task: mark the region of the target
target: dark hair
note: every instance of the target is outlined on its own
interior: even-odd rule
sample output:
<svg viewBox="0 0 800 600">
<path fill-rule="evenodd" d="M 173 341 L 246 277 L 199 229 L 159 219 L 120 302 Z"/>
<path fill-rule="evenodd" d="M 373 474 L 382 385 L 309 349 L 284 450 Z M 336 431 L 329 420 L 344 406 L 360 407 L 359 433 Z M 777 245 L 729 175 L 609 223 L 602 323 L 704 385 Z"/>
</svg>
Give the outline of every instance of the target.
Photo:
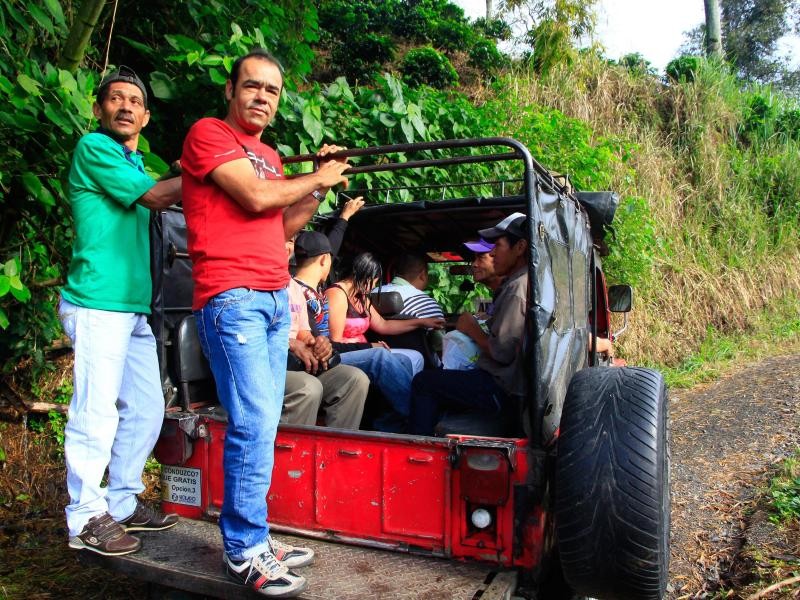
<svg viewBox="0 0 800 600">
<path fill-rule="evenodd" d="M 254 48 L 247 54 L 238 58 L 233 64 L 229 78 L 231 82 L 234 91 L 239 78 L 242 63 L 249 58 L 258 58 L 274 64 L 278 69 L 283 79 L 284 74 L 284 70 L 279 60 L 270 52 L 263 48 Z"/>
<path fill-rule="evenodd" d="M 417 254 L 403 254 L 395 261 L 395 273 L 405 279 L 412 279 L 427 269 L 427 261 L 424 256 Z"/>
<path fill-rule="evenodd" d="M 353 297 L 358 300 L 366 307 L 368 298 L 373 288 L 373 280 L 377 279 L 380 284 L 383 274 L 381 263 L 371 253 L 367 252 L 359 255 L 354 259 L 349 272 L 346 278 L 351 278 L 353 283 Z"/>
</svg>

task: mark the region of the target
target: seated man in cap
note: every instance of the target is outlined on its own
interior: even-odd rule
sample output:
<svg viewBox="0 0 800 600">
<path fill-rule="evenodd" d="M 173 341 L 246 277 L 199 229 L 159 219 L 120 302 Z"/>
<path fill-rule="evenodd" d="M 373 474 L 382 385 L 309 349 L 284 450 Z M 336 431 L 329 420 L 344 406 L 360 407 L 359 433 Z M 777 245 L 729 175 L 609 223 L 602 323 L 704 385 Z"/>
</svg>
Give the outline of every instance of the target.
<svg viewBox="0 0 800 600">
<path fill-rule="evenodd" d="M 493 227 L 478 232 L 482 239 L 495 244 L 489 253 L 494 261 L 494 271 L 497 276 L 506 278 L 495 294 L 492 314 L 488 321 L 488 333 L 483 330 L 479 322 L 472 314 L 466 313 L 459 317 L 457 328 L 471 338 L 480 347 L 477 368 L 468 371 L 430 370 L 419 373 L 413 380 L 408 433 L 420 435 L 433 435 L 435 426 L 444 411 L 480 409 L 488 414 L 498 414 L 512 408 L 514 398 L 525 394 L 522 346 L 528 288 L 527 271 L 527 253 L 528 243 L 525 226 L 526 215 L 515 212 Z"/>
<path fill-rule="evenodd" d="M 328 362 L 334 353 L 330 341 L 323 335 L 314 336 L 310 329 L 304 293 L 301 285 L 292 278 L 289 285 L 289 301 L 291 316 L 291 325 L 289 335 L 289 350 L 306 370 L 287 370 L 282 411 L 280 419 L 281 423 L 300 425 L 316 425 L 319 410 L 323 409 L 325 426 L 343 429 L 358 429 L 369 387 L 369 377 L 358 368 L 342 364 L 329 368 Z M 292 255 L 294 242 L 290 240 L 286 242 L 287 254 Z"/>
<path fill-rule="evenodd" d="M 397 415 L 387 415 L 372 425 L 379 431 L 400 432 L 404 430 L 409 410 L 410 390 L 413 374 L 412 363 L 407 356 L 392 353 L 383 342 L 367 343 L 330 342 L 334 349 L 341 353 L 342 366 L 353 366 L 364 372 L 385 397 Z M 319 232 L 303 231 L 297 237 L 294 248 L 297 270 L 294 280 L 302 287 L 308 313 L 309 326 L 314 336 L 329 339 L 329 314 L 327 297 L 318 288 L 328 277 L 331 266 L 331 248 L 327 237 Z"/>
<path fill-rule="evenodd" d="M 468 333 L 457 328 L 444 335 L 442 361 L 444 369 L 461 370 L 475 369 L 479 355 L 480 348 Z M 485 284 L 494 295 L 504 278 L 496 274 L 494 267 L 494 260 L 491 254 L 494 244 L 482 239 L 472 242 L 467 242 L 463 245 L 475 255 L 471 264 L 474 282 Z M 486 332 L 486 322 L 493 312 L 493 303 L 487 306 L 485 311 L 481 306 L 476 313 L 471 313 Z"/>
</svg>

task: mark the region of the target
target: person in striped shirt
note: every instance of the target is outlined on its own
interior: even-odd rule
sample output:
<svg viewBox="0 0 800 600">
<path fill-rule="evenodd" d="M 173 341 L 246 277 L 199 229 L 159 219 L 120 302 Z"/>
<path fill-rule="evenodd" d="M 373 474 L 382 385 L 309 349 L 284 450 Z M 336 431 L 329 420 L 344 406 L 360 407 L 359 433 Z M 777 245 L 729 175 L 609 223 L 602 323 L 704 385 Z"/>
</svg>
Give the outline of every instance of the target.
<svg viewBox="0 0 800 600">
<path fill-rule="evenodd" d="M 424 291 L 428 284 L 428 266 L 425 257 L 417 254 L 407 254 L 399 257 L 395 263 L 395 275 L 390 284 L 384 284 L 375 290 L 381 293 L 395 291 L 401 294 L 403 302 L 402 314 L 416 318 L 444 318 L 444 314 L 440 305 Z"/>
</svg>

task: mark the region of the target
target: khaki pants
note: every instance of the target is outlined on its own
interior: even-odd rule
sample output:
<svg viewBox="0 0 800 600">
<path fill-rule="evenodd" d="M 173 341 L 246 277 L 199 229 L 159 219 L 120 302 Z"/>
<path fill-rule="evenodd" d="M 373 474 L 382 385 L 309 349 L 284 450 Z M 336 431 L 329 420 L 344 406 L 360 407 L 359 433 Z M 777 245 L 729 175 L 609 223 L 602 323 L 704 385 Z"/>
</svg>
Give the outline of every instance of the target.
<svg viewBox="0 0 800 600">
<path fill-rule="evenodd" d="M 323 409 L 326 426 L 344 429 L 358 429 L 361 419 L 370 381 L 366 374 L 359 369 L 348 365 L 340 364 L 316 377 L 303 371 L 287 371 L 283 406 L 280 423 L 303 425 L 316 425 L 319 410 Z"/>
</svg>

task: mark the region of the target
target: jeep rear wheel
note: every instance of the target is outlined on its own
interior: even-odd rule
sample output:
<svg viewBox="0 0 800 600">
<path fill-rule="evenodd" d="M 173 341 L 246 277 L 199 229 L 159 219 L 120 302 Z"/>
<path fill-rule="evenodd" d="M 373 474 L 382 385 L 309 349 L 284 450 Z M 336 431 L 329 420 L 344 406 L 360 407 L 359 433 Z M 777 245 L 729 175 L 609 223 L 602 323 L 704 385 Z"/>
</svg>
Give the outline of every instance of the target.
<svg viewBox="0 0 800 600">
<path fill-rule="evenodd" d="M 654 371 L 642 368 L 601 367 L 582 370 L 573 377 L 567 395 L 561 421 L 556 463 L 555 511 L 557 543 L 565 579 L 571 588 L 582 595 L 605 599 L 657 600 L 663 597 L 668 580 L 670 499 L 667 394 L 662 376 Z"/>
</svg>

